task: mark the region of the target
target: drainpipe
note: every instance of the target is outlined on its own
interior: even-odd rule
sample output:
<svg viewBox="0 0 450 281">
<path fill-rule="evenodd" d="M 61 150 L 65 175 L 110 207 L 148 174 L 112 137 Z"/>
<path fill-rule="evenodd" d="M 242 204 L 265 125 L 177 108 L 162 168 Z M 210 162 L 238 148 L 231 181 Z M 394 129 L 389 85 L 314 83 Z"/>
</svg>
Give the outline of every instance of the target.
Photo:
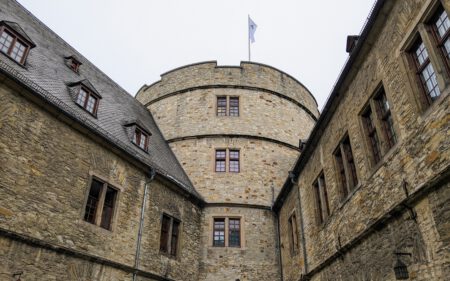
<svg viewBox="0 0 450 281">
<path fill-rule="evenodd" d="M 274 213 L 276 221 L 277 221 L 277 236 L 279 252 L 279 256 L 280 272 L 281 281 L 285 280 L 284 279 L 283 274 L 283 265 L 282 261 L 281 246 L 281 238 L 280 227 L 279 214 L 275 213 Z"/>
<path fill-rule="evenodd" d="M 300 188 L 295 180 L 295 176 L 293 172 L 292 171 L 289 175 L 292 184 L 297 188 L 298 194 L 299 214 L 300 223 L 301 235 L 301 240 L 303 253 L 304 265 L 304 275 L 307 275 L 308 271 L 307 253 L 306 248 L 305 236 L 304 229 L 303 216 L 301 200 Z"/>
<path fill-rule="evenodd" d="M 150 183 L 152 182 L 156 174 L 156 173 L 155 169 L 151 167 L 149 175 L 149 179 L 145 182 L 144 192 L 141 209 L 140 221 L 138 234 L 135 258 L 135 266 L 134 264 L 135 272 L 134 271 L 133 276 L 132 280 L 135 281 L 137 280 L 137 273 L 139 266 L 140 255 L 141 245 L 142 236 L 144 220 L 145 212 L 145 206 L 146 204 L 148 191 Z"/>
</svg>

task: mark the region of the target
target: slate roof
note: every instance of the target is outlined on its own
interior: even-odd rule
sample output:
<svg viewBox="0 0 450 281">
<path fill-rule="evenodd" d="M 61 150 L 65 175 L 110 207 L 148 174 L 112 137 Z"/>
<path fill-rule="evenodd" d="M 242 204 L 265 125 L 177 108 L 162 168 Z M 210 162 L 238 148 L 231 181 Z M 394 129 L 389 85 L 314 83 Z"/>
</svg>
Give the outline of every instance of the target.
<svg viewBox="0 0 450 281">
<path fill-rule="evenodd" d="M 67 116 L 77 121 L 118 148 L 147 166 L 154 167 L 158 173 L 182 188 L 202 202 L 201 196 L 197 193 L 186 174 L 162 135 L 149 111 L 128 93 L 80 54 L 18 3 L 12 0 L 1 0 L 0 5 L 0 21 L 8 21 L 17 23 L 23 31 L 37 46 L 30 51 L 24 68 L 0 52 L 0 71 L 1 71 L 32 90 L 35 94 L 40 96 L 49 103 L 55 106 Z M 76 105 L 70 94 L 68 84 L 87 79 L 101 96 L 96 118 Z M 136 120 L 152 133 L 149 145 L 149 153 L 145 152 L 132 143 L 126 133 L 124 125 L 131 120 Z M 78 74 L 72 71 L 66 64 L 64 58 L 73 55 L 83 63 Z"/>
</svg>

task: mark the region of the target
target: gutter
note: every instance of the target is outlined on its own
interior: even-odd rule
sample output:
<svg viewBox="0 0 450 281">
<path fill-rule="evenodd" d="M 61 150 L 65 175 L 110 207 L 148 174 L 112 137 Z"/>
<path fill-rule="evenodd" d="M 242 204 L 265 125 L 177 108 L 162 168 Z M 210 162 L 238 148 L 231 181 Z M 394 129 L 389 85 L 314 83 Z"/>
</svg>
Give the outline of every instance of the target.
<svg viewBox="0 0 450 281">
<path fill-rule="evenodd" d="M 137 276 L 138 274 L 140 257 L 141 247 L 142 234 L 144 225 L 145 210 L 145 206 L 146 204 L 148 191 L 150 183 L 152 182 L 156 174 L 156 173 L 155 169 L 151 168 L 150 171 L 149 176 L 150 174 L 148 181 L 146 181 L 144 189 L 144 193 L 142 202 L 140 220 L 139 228 L 138 233 L 136 250 L 135 259 L 135 264 L 134 266 L 135 270 L 133 273 L 132 281 L 136 281 Z"/>
</svg>

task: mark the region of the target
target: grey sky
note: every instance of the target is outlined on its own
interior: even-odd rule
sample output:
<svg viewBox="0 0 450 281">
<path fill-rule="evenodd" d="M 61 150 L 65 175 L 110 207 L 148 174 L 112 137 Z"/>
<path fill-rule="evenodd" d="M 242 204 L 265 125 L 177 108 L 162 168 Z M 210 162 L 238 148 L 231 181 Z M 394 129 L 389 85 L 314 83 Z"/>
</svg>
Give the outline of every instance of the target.
<svg viewBox="0 0 450 281">
<path fill-rule="evenodd" d="M 75 1 L 63 0 L 18 0 L 31 12 L 130 93 L 134 95 L 141 86 L 159 80 L 160 74 L 179 66 L 207 60 L 217 60 L 219 65 L 239 65 L 240 61 L 248 60 L 247 29 L 248 13 L 258 26 L 255 36 L 256 41 L 252 46 L 252 61 L 268 64 L 289 73 L 303 83 L 315 96 L 321 110 L 348 55 L 345 51 L 346 36 L 359 33 L 372 7 L 374 0 L 203 0 L 127 0 L 79 0 Z"/>
</svg>

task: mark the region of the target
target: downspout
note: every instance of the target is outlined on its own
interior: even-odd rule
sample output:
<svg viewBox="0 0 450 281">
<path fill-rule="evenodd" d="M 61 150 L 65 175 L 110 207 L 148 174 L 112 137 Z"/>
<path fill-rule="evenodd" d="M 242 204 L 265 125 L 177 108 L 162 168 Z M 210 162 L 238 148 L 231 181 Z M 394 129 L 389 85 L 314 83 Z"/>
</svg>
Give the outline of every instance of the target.
<svg viewBox="0 0 450 281">
<path fill-rule="evenodd" d="M 295 180 L 295 176 L 293 172 L 292 171 L 289 175 L 292 184 L 297 188 L 298 194 L 299 215 L 300 222 L 301 238 L 302 248 L 304 263 L 304 274 L 302 275 L 307 275 L 308 271 L 307 253 L 306 248 L 305 236 L 304 229 L 303 216 L 301 200 L 300 188 Z"/>
<path fill-rule="evenodd" d="M 151 167 L 149 179 L 145 182 L 144 192 L 141 209 L 140 221 L 138 234 L 135 258 L 135 266 L 134 264 L 135 271 L 134 271 L 132 280 L 135 281 L 137 280 L 137 273 L 139 266 L 140 255 L 141 245 L 142 236 L 144 220 L 145 212 L 145 206 L 146 204 L 148 191 L 150 183 L 152 182 L 156 174 L 156 173 L 155 169 Z"/>
<path fill-rule="evenodd" d="M 280 227 L 279 214 L 275 212 L 275 218 L 277 222 L 277 238 L 279 255 L 280 273 L 281 281 L 283 281 L 284 280 L 283 273 L 282 253 L 281 252 L 281 238 Z"/>
</svg>

